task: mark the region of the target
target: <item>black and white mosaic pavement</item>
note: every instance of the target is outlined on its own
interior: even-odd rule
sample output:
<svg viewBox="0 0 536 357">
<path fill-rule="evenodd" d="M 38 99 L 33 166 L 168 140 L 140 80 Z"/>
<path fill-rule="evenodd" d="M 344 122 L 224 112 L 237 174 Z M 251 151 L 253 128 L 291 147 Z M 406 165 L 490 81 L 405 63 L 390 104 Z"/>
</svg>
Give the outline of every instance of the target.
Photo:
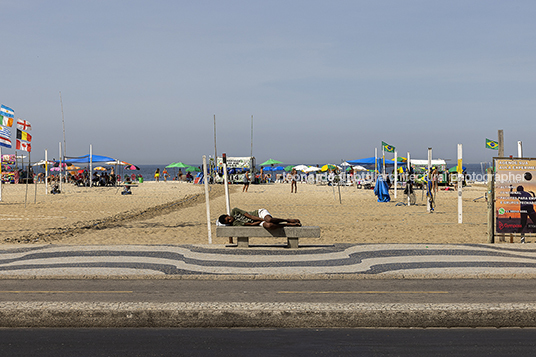
<svg viewBox="0 0 536 357">
<path fill-rule="evenodd" d="M 417 244 L 339 244 L 326 246 L 306 246 L 296 249 L 260 246 L 241 249 L 219 245 L 149 245 L 93 246 L 75 246 L 45 245 L 25 247 L 6 245 L 0 247 L 0 276 L 81 276 L 88 275 L 123 276 L 136 275 L 149 276 L 182 275 L 262 275 L 270 276 L 285 275 L 351 274 L 376 275 L 440 275 L 444 274 L 472 276 L 479 275 L 511 275 L 536 274 L 536 246 L 516 244 L 508 245 L 449 245 Z"/>
</svg>

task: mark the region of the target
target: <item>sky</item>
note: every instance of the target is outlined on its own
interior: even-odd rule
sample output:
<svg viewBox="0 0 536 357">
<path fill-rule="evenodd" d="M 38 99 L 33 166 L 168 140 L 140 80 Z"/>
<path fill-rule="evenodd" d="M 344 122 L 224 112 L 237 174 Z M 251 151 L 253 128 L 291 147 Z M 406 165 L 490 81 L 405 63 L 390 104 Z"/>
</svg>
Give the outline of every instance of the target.
<svg viewBox="0 0 536 357">
<path fill-rule="evenodd" d="M 251 146 L 258 163 L 273 158 L 286 163 L 323 164 L 374 156 L 375 148 L 381 151 L 382 140 L 396 148 L 400 156 L 425 159 L 431 146 L 434 158 L 446 159 L 448 164 L 456 165 L 457 144 L 463 144 L 464 163 L 489 162 L 498 151 L 485 149 L 485 138 L 497 140 L 498 130 L 504 130 L 505 154 L 517 156 L 517 142 L 522 140 L 525 157 L 536 157 L 534 117 L 536 113 L 536 1 L 451 0 L 299 1 L 155 0 L 151 1 L 1 0 L 0 103 L 15 109 L 15 115 L 32 123 L 32 162 L 44 158 L 45 148 L 53 158 L 59 156 L 59 143 L 63 141 L 63 116 L 67 156 L 87 155 L 92 144 L 94 154 L 109 156 L 136 164 L 201 163 L 203 155 L 214 155 L 214 116 L 216 120 L 217 152 L 233 156 L 250 156 Z M 3 148 L 2 153 L 14 153 L 12 149 Z"/>
</svg>

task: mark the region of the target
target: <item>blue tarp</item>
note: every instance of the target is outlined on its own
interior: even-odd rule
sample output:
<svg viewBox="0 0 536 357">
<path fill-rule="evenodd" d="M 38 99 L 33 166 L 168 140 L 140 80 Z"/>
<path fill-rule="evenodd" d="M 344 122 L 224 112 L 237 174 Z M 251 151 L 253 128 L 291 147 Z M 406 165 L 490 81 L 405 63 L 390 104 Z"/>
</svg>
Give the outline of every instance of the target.
<svg viewBox="0 0 536 357">
<path fill-rule="evenodd" d="M 378 202 L 390 202 L 389 187 L 388 189 L 387 181 L 386 183 L 381 175 L 377 178 L 374 190 L 374 194 L 378 197 Z"/>
<path fill-rule="evenodd" d="M 73 157 L 65 160 L 64 162 L 67 163 L 90 163 L 90 154 L 78 157 Z M 98 155 L 92 155 L 92 161 L 93 163 L 100 162 L 107 162 L 116 161 L 116 159 L 109 157 Z"/>
</svg>

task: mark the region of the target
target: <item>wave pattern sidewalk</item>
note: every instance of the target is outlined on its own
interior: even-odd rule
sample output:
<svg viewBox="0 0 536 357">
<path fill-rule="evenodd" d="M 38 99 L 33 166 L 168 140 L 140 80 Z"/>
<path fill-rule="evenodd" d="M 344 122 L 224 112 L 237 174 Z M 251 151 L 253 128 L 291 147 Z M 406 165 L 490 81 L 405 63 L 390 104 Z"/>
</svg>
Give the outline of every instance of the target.
<svg viewBox="0 0 536 357">
<path fill-rule="evenodd" d="M 306 246 L 293 250 L 276 247 L 253 247 L 241 249 L 219 245 L 160 245 L 82 246 L 48 245 L 33 246 L 7 245 L 0 247 L 0 277 L 8 278 L 43 277 L 119 277 L 185 278 L 286 278 L 328 276 L 334 278 L 414 278 L 507 277 L 536 277 L 536 248 L 531 245 L 442 245 L 420 244 L 339 244 L 331 246 Z"/>
</svg>

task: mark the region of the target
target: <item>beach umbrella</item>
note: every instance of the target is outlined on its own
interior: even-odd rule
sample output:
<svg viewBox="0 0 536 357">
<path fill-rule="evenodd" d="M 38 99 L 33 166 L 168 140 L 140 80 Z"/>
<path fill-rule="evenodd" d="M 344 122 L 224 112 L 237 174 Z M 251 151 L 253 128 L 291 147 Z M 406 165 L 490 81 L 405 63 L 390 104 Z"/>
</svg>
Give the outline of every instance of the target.
<svg viewBox="0 0 536 357">
<path fill-rule="evenodd" d="M 272 170 L 273 171 L 283 171 L 285 168 L 282 166 L 275 166 L 277 167 L 273 167 Z"/>
<path fill-rule="evenodd" d="M 191 166 L 180 162 L 176 163 L 173 163 L 165 167 L 168 168 L 187 168 Z"/>
<path fill-rule="evenodd" d="M 353 166 L 353 169 L 359 171 L 369 171 L 366 168 L 360 165 L 355 165 L 357 166 Z"/>
<path fill-rule="evenodd" d="M 185 169 L 187 170 L 184 171 L 191 172 L 198 172 L 202 171 L 198 168 L 193 166 L 191 166 Z"/>
<path fill-rule="evenodd" d="M 308 168 L 308 166 L 304 165 L 299 165 L 295 166 L 292 168 L 298 171 L 302 171 Z"/>
<path fill-rule="evenodd" d="M 303 170 L 306 173 L 319 171 L 322 169 L 318 167 L 310 166 L 312 167 L 309 167 Z"/>
<path fill-rule="evenodd" d="M 459 171 L 458 170 L 458 166 L 454 166 L 456 167 L 453 167 L 448 170 L 450 173 L 455 172 Z M 464 166 L 462 166 L 462 171 L 465 171 L 466 169 L 466 167 Z"/>
<path fill-rule="evenodd" d="M 293 169 L 293 165 L 289 165 L 285 167 L 284 170 L 288 172 L 292 170 Z"/>
<path fill-rule="evenodd" d="M 99 167 L 94 168 L 94 170 L 101 171 L 106 171 L 107 169 L 101 166 L 97 166 Z"/>
<path fill-rule="evenodd" d="M 340 168 L 335 165 L 331 164 L 327 164 L 321 167 L 321 171 L 325 172 L 326 171 L 331 170 L 335 170 Z"/>
<path fill-rule="evenodd" d="M 277 160 L 271 159 L 268 160 L 263 163 L 259 165 L 261 166 L 277 164 L 282 164 L 283 162 Z"/>
<path fill-rule="evenodd" d="M 135 165 L 130 165 L 132 166 L 126 166 L 125 169 L 128 170 L 140 170 L 140 168 L 139 167 Z"/>
</svg>

